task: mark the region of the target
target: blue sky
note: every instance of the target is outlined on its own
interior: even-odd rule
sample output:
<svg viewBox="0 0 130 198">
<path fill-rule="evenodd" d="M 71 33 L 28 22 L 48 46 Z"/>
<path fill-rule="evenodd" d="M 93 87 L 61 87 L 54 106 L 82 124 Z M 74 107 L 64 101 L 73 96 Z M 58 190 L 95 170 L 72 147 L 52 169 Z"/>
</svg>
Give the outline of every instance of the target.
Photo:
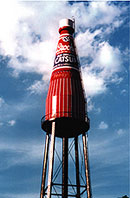
<svg viewBox="0 0 130 198">
<path fill-rule="evenodd" d="M 20 1 L 4 1 L 0 3 L 0 108 L 0 154 L 1 158 L 0 163 L 0 198 L 39 198 L 41 178 L 43 154 L 45 134 L 41 129 L 40 125 L 40 121 L 45 112 L 45 102 L 49 81 L 54 60 L 56 47 L 58 39 L 58 24 L 60 19 L 74 16 L 76 23 L 76 32 L 75 39 L 80 61 L 85 92 L 88 103 L 88 112 L 91 123 L 91 127 L 89 132 L 89 154 L 91 177 L 93 198 L 116 198 L 126 194 L 129 195 L 128 180 L 128 154 L 129 138 L 128 134 L 129 126 L 129 61 L 128 57 L 129 53 L 129 30 L 128 26 L 129 20 L 129 2 L 117 2 L 113 1 L 107 2 L 93 2 L 41 1 Z"/>
</svg>

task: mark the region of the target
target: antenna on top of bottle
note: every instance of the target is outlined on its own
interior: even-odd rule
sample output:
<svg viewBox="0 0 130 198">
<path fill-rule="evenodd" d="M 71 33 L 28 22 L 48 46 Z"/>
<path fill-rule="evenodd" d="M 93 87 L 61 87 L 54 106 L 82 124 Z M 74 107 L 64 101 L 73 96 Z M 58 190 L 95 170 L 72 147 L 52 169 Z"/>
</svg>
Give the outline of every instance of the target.
<svg viewBox="0 0 130 198">
<path fill-rule="evenodd" d="M 73 15 L 72 18 L 74 31 L 74 38 L 75 36 L 75 19 Z"/>
</svg>

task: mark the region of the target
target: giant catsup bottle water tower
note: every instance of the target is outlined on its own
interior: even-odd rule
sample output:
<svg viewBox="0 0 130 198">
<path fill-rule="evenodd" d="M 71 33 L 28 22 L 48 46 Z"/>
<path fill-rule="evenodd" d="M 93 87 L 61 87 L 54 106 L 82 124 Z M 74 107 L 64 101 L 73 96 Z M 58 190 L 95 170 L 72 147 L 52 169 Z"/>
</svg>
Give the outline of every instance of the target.
<svg viewBox="0 0 130 198">
<path fill-rule="evenodd" d="M 65 197 L 63 198 L 72 197 L 81 197 L 86 190 L 87 194 L 87 198 L 91 198 L 91 191 L 90 182 L 88 161 L 87 144 L 87 138 L 85 132 L 87 132 L 89 128 L 89 120 L 87 115 L 86 104 L 80 71 L 78 58 L 74 41 L 73 34 L 75 30 L 74 25 L 75 27 L 74 21 L 70 19 L 62 19 L 59 24 L 59 34 L 60 34 L 55 57 L 52 75 L 51 76 L 50 83 L 46 100 L 46 111 L 45 115 L 42 119 L 42 128 L 46 133 L 46 138 L 44 154 L 43 166 L 42 181 L 40 198 L 47 197 L 47 198 L 54 197 Z M 53 183 L 53 169 L 55 149 L 55 137 L 59 137 L 62 141 L 62 161 L 61 159 L 62 167 L 62 183 Z M 69 184 L 68 181 L 68 157 L 69 153 L 68 144 L 68 140 L 72 138 L 74 139 L 75 149 L 75 164 L 76 180 L 76 184 Z M 81 186 L 80 181 L 79 171 L 78 136 L 82 134 L 82 140 L 84 159 L 85 170 L 86 184 L 83 186 Z M 62 187 L 62 192 L 52 192 L 52 186 L 54 187 L 56 185 Z M 72 187 L 77 189 L 75 194 L 69 193 L 68 189 L 70 185 Z M 81 187 L 85 189 L 81 193 Z M 49 150 L 49 143 L 50 145 L 50 153 Z M 48 173 L 48 179 L 47 176 L 47 171 Z"/>
</svg>

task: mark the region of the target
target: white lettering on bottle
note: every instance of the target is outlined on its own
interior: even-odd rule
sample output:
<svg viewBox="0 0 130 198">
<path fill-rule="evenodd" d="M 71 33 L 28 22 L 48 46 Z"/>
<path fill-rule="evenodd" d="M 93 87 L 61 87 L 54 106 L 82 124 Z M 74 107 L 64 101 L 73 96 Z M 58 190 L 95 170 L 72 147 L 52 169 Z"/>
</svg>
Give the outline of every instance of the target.
<svg viewBox="0 0 130 198">
<path fill-rule="evenodd" d="M 74 49 L 72 45 L 64 45 L 61 43 L 59 43 L 59 46 L 58 44 L 56 52 L 58 55 L 59 52 L 70 51 L 74 52 Z"/>
<path fill-rule="evenodd" d="M 54 64 L 56 65 L 62 63 L 76 63 L 77 62 L 75 56 L 74 56 L 70 54 L 66 55 L 67 54 L 61 54 L 63 55 L 58 55 L 56 56 Z"/>
</svg>

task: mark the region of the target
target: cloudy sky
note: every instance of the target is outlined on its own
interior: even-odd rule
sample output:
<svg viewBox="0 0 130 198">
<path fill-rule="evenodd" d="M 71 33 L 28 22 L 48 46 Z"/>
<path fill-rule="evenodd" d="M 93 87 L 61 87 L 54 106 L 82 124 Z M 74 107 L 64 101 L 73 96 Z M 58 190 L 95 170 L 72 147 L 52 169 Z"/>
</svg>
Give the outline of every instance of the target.
<svg viewBox="0 0 130 198">
<path fill-rule="evenodd" d="M 89 133 L 89 154 L 91 177 L 93 198 L 116 198 L 128 194 L 128 145 L 129 141 L 128 136 L 129 109 L 128 104 L 129 78 L 129 62 L 128 58 L 129 52 L 129 30 L 128 26 L 129 20 L 129 2 L 118 2 L 114 1 L 106 2 L 86 2 L 48 1 L 1 1 L 0 4 L 0 154 L 1 158 L 0 163 L 0 198 L 38 198 L 40 190 L 43 152 L 45 135 L 40 126 L 40 121 L 45 112 L 45 101 L 51 72 L 53 65 L 58 37 L 58 24 L 60 19 L 75 17 L 76 25 L 76 29 L 75 40 L 80 61 L 85 92 L 88 103 L 88 112 L 91 123 L 91 127 Z"/>
</svg>

